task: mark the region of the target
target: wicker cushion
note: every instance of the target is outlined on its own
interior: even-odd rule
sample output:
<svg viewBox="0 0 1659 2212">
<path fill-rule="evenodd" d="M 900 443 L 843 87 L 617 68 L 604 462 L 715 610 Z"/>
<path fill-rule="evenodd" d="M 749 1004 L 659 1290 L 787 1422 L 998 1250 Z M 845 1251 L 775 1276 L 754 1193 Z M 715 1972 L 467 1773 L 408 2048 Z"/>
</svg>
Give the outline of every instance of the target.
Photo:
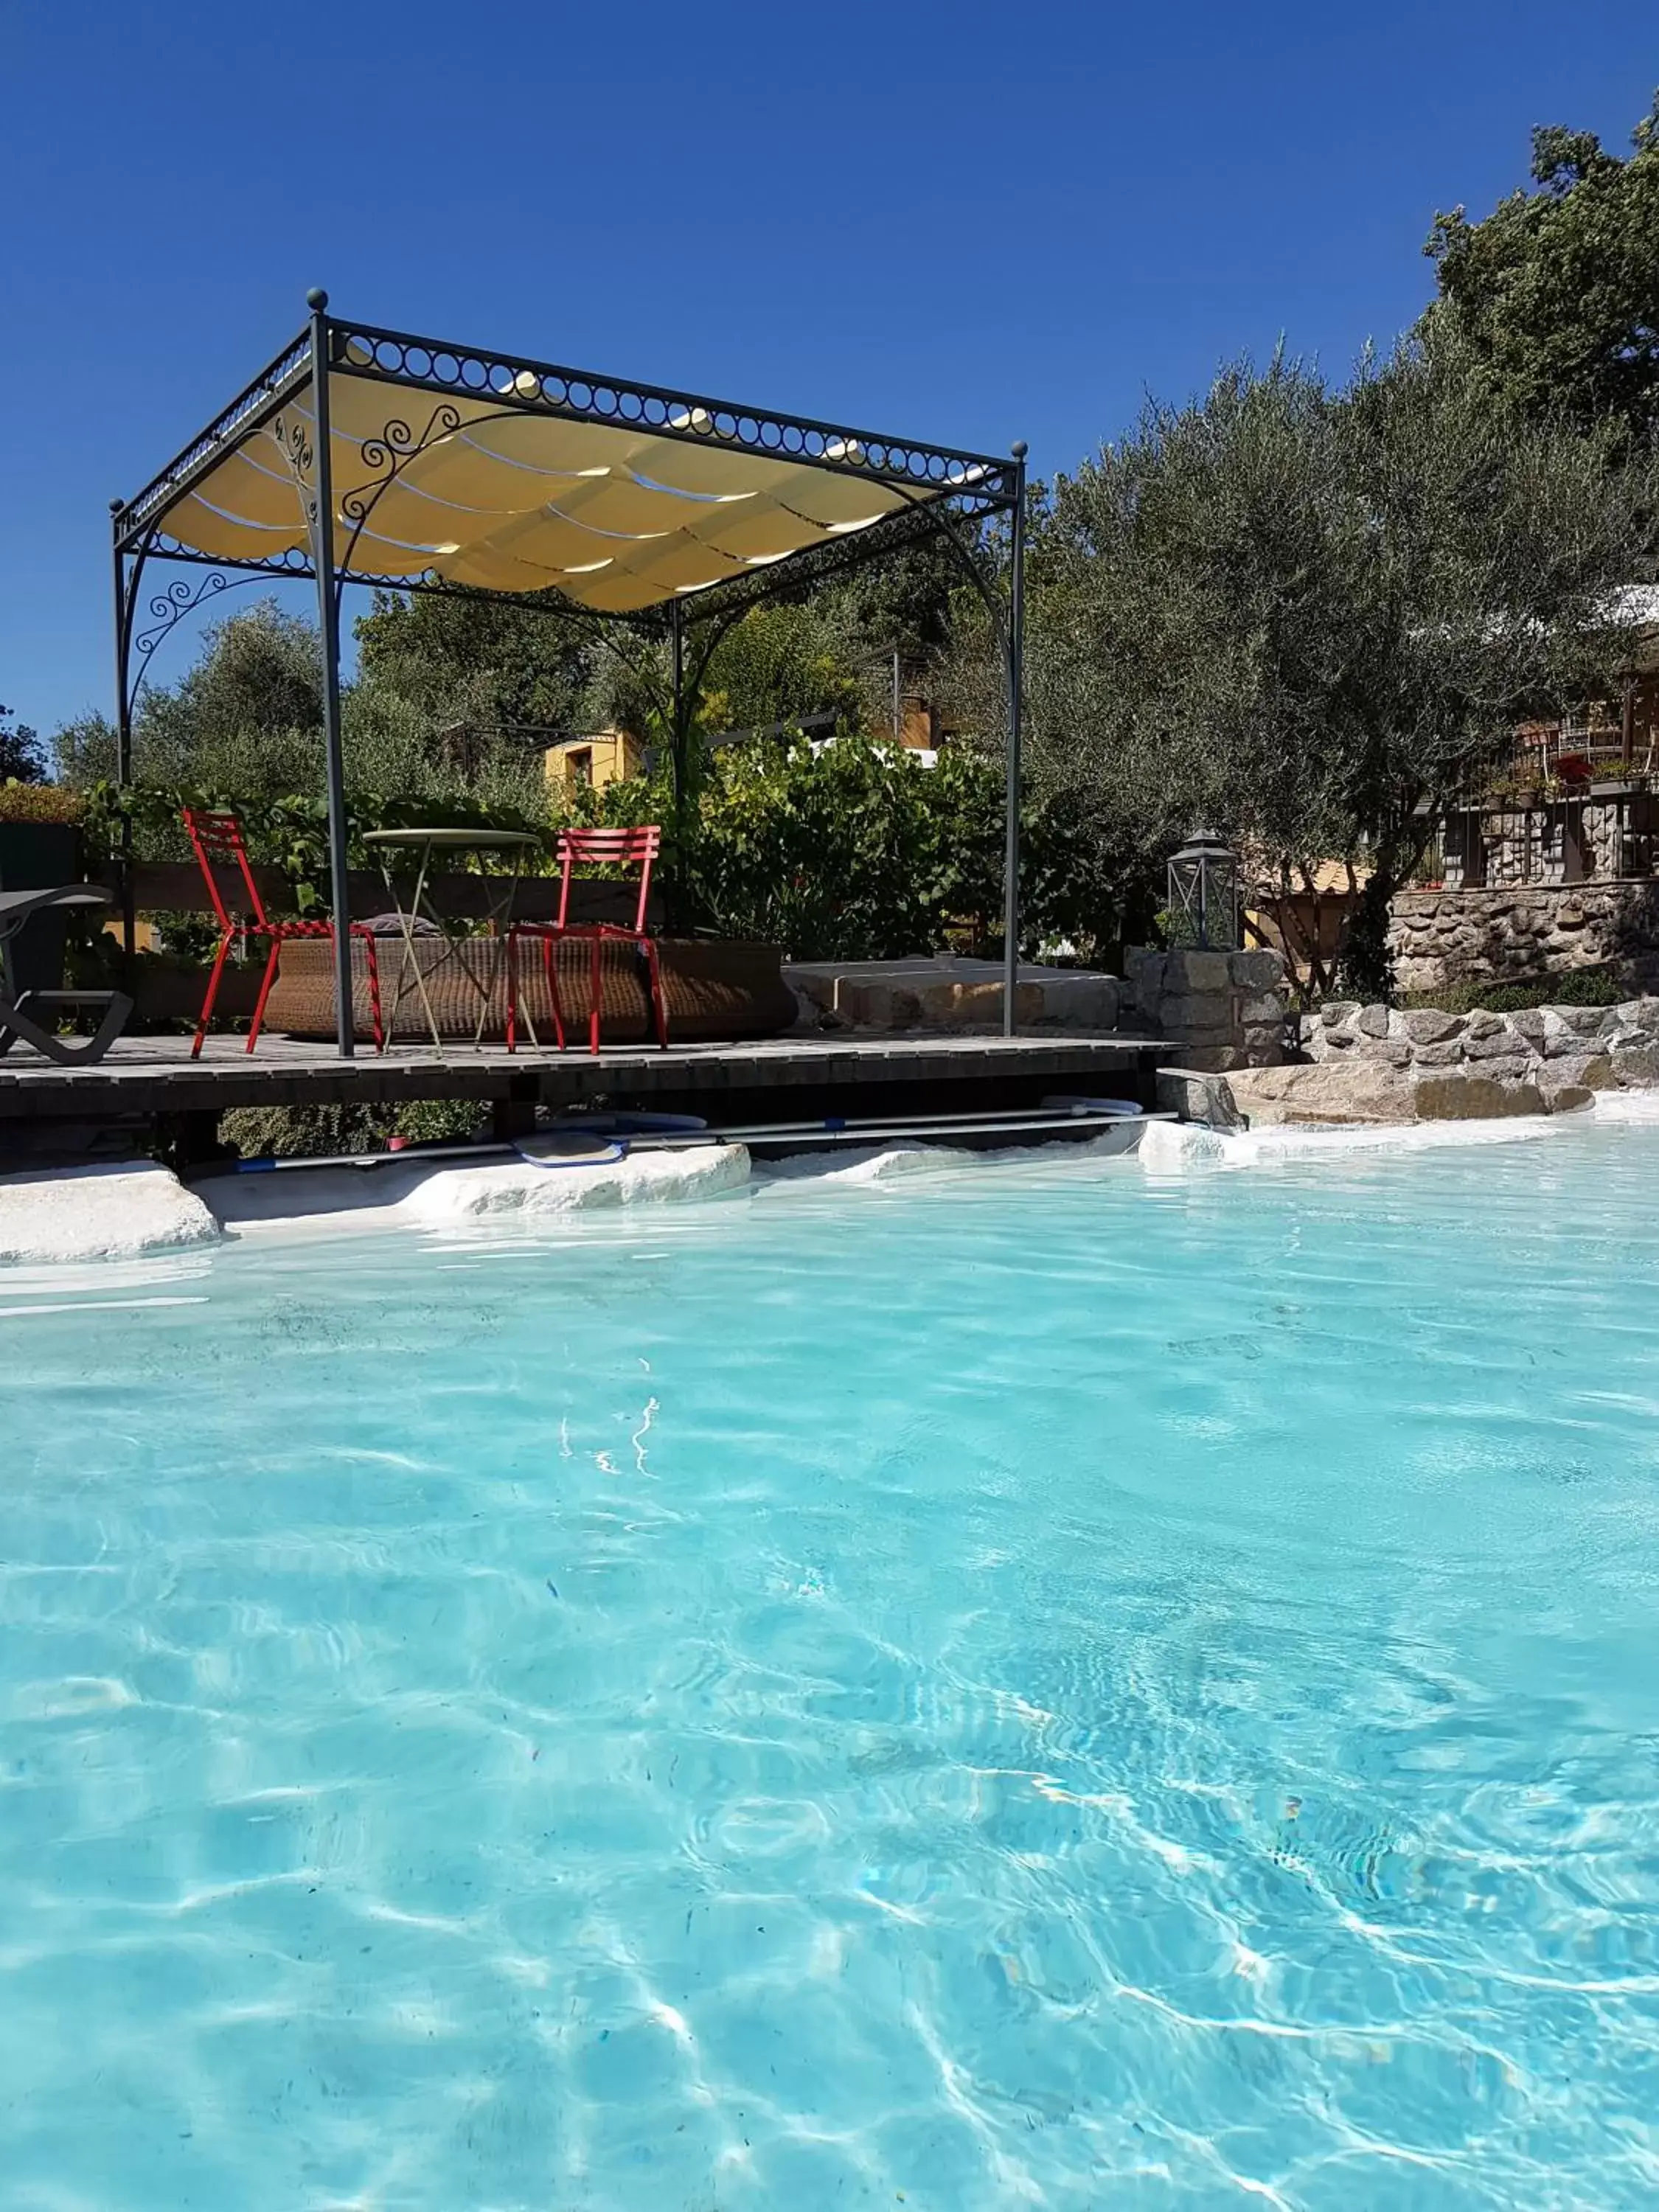
<svg viewBox="0 0 1659 2212">
<path fill-rule="evenodd" d="M 780 1033 L 795 1021 L 796 1003 L 782 977 L 779 948 L 750 943 L 663 939 L 659 944 L 671 1042 L 729 1041 Z M 286 944 L 267 1010 L 266 1028 L 296 1037 L 324 1038 L 334 1036 L 333 946 L 327 939 Z M 602 1042 L 617 1044 L 641 1042 L 653 1034 L 643 957 L 633 945 L 612 940 L 600 945 Z M 439 1033 L 445 1041 L 471 1042 L 479 1013 L 478 993 L 442 941 L 422 939 L 416 951 Z M 406 945 L 382 939 L 376 946 L 383 1016 L 392 1042 L 428 1044 L 432 1035 Z M 592 947 L 572 939 L 553 947 L 568 1043 L 586 1039 Z M 554 1042 L 552 1010 L 545 981 L 541 942 L 527 939 L 519 944 L 520 1036 L 528 1044 L 526 1018 L 544 1046 Z M 505 1035 L 504 949 L 472 939 L 464 947 L 466 960 L 483 980 L 494 950 L 498 969 L 483 1036 L 498 1042 Z M 365 945 L 352 943 L 355 1030 L 360 1040 L 373 1040 Z"/>
</svg>

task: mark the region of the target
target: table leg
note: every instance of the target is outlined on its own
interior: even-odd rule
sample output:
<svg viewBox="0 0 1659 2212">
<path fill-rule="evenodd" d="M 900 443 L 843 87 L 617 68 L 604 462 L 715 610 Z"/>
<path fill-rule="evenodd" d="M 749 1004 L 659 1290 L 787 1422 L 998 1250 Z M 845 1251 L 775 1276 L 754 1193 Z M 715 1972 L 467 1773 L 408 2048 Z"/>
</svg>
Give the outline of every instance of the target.
<svg viewBox="0 0 1659 2212">
<path fill-rule="evenodd" d="M 422 846 L 415 886 L 407 914 L 398 893 L 388 865 L 382 863 L 382 873 L 397 915 L 409 964 L 427 1018 L 435 1052 L 442 1053 L 441 1038 L 420 962 L 413 924 L 420 916 L 431 853 L 430 842 Z M 401 980 L 392 1018 L 385 1030 L 389 1039 L 393 1033 L 397 1012 L 408 988 Z"/>
<path fill-rule="evenodd" d="M 475 1030 L 475 1050 L 481 1045 L 483 1030 L 489 1014 L 492 994 L 501 972 L 503 930 L 511 928 L 513 910 L 522 866 L 521 854 L 515 847 L 514 864 L 504 897 L 489 907 L 485 916 L 491 933 L 488 980 L 481 995 L 480 1014 Z"/>
</svg>

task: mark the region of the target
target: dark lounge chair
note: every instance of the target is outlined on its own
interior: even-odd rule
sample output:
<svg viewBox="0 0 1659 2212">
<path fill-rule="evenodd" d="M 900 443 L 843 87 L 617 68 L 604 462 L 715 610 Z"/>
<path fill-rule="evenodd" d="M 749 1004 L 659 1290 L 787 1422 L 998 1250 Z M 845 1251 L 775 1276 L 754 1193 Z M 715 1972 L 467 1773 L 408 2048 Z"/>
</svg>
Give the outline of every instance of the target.
<svg viewBox="0 0 1659 2212">
<path fill-rule="evenodd" d="M 33 915 L 50 910 L 107 907 L 109 893 L 92 886 L 79 884 L 0 893 L 0 1055 L 20 1039 L 54 1061 L 69 1064 L 101 1060 L 131 1013 L 133 1002 L 126 994 L 116 991 L 74 989 L 29 990 L 14 998 L 9 943 Z M 67 1041 L 34 1018 L 28 1008 L 46 1014 L 68 1006 L 102 1006 L 103 1015 L 94 1036 Z"/>
</svg>

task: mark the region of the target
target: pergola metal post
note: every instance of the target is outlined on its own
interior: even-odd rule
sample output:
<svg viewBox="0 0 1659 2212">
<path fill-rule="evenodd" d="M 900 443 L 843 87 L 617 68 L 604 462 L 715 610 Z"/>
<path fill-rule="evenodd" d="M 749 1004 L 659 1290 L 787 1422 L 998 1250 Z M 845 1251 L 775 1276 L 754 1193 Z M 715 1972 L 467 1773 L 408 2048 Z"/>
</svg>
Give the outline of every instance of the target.
<svg viewBox="0 0 1659 2212">
<path fill-rule="evenodd" d="M 684 905 L 686 896 L 686 835 L 688 787 L 690 769 L 685 727 L 684 617 L 681 605 L 677 599 L 669 605 L 672 660 L 671 756 L 674 797 L 674 856 L 672 877 L 675 898 Z"/>
<path fill-rule="evenodd" d="M 1016 465 L 1015 496 L 1012 513 L 1010 599 L 1004 641 L 1008 687 L 1006 762 L 1005 939 L 1003 1034 L 1011 1037 L 1016 1034 L 1016 996 L 1019 963 L 1021 750 L 1023 692 L 1024 572 L 1026 443 L 1017 441 L 1011 449 Z"/>
<path fill-rule="evenodd" d="M 113 550 L 116 668 L 116 781 L 124 795 L 132 781 L 131 701 L 129 674 L 131 626 L 137 575 L 129 583 L 127 554 L 118 542 Z M 130 980 L 137 947 L 137 916 L 133 868 L 131 810 L 123 799 L 120 860 L 123 954 Z M 114 499 L 109 503 L 112 518 L 120 514 L 123 502 Z"/>
<path fill-rule="evenodd" d="M 318 588 L 323 659 L 323 700 L 337 1011 L 337 1047 L 342 1059 L 356 1054 L 349 918 L 348 833 L 340 711 L 339 667 L 339 593 L 336 584 L 333 535 L 334 516 L 329 391 L 330 341 L 326 291 L 318 288 L 308 292 L 315 425 L 310 535 Z"/>
</svg>

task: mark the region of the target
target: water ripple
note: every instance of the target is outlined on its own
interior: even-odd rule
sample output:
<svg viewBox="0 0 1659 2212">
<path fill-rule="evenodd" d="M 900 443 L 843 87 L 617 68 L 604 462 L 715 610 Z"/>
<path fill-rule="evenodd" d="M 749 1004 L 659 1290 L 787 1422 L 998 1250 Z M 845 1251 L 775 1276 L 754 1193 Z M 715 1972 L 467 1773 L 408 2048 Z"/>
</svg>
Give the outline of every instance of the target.
<svg viewBox="0 0 1659 2212">
<path fill-rule="evenodd" d="M 698 2212 L 871 2203 L 966 2212 L 1027 2203 L 1333 2211 L 1646 2206 L 1659 2189 L 1659 1706 L 1650 1651 L 1659 1578 L 1659 1234 L 1650 1207 L 1659 1133 L 1632 1126 L 1522 1145 L 1285 1162 L 1261 1174 L 1146 1181 L 1111 1164 L 1030 1162 L 872 1185 L 785 1182 L 694 1219 L 567 1226 L 534 1237 L 229 1248 L 168 1267 L 9 1288 L 29 1366 L 5 1388 L 7 1539 L 0 1565 L 0 2195 L 34 2212 L 590 2207 Z"/>
</svg>

